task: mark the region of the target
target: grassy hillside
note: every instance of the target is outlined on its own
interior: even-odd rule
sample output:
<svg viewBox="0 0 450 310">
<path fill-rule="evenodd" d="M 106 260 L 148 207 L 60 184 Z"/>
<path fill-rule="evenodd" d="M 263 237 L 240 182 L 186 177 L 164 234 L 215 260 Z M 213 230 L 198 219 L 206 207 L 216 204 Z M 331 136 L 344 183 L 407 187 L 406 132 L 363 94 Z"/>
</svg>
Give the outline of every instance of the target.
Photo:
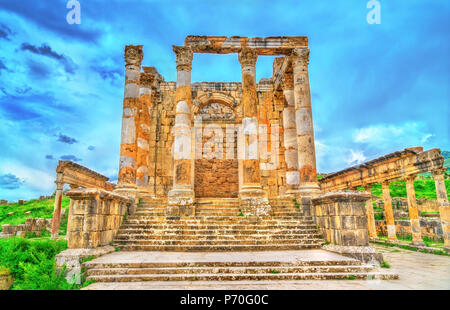
<svg viewBox="0 0 450 310">
<path fill-rule="evenodd" d="M 416 198 L 421 198 L 431 200 L 436 200 L 437 198 L 436 196 L 435 183 L 433 179 L 423 179 L 414 181 L 414 186 L 416 194 Z M 390 190 L 391 197 L 407 197 L 406 192 L 406 186 L 404 181 L 392 181 L 389 186 Z M 382 193 L 381 184 L 377 184 L 372 185 L 372 194 L 381 197 Z M 447 194 L 450 200 L 450 180 L 445 180 Z"/>
<path fill-rule="evenodd" d="M 32 200 L 25 202 L 22 206 L 17 203 L 6 205 L 0 205 L 0 232 L 1 230 L 1 225 L 6 224 L 18 225 L 19 224 L 24 224 L 27 218 L 51 218 L 53 213 L 54 205 L 54 199 L 47 199 L 43 200 Z M 62 208 L 66 209 L 69 205 L 70 199 L 67 197 L 63 196 L 62 203 Z M 61 229 L 65 231 L 66 220 L 61 222 Z M 7 216 L 7 214 L 13 212 L 15 213 L 11 216 Z M 24 213 L 31 210 L 31 214 L 26 214 Z"/>
</svg>

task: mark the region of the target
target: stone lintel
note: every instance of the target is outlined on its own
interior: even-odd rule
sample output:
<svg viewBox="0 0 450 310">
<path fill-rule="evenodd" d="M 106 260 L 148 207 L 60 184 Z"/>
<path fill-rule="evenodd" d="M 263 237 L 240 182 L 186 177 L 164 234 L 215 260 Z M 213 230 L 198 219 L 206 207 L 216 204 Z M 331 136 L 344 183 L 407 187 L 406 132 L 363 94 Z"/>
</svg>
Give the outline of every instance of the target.
<svg viewBox="0 0 450 310">
<path fill-rule="evenodd" d="M 69 198 L 75 200 L 92 199 L 113 200 L 124 203 L 128 204 L 132 204 L 133 200 L 126 196 L 96 188 L 77 188 L 65 193 Z"/>
<path fill-rule="evenodd" d="M 60 161 L 56 169 L 57 175 L 62 176 L 55 182 L 77 186 L 89 187 L 102 188 L 106 190 L 112 190 L 115 188 L 115 184 L 108 182 L 109 178 L 85 167 L 73 162 L 69 161 Z"/>
<path fill-rule="evenodd" d="M 190 47 L 193 53 L 214 53 L 219 54 L 238 53 L 244 47 L 254 49 L 257 55 L 289 55 L 294 48 L 301 48 L 308 47 L 308 38 L 305 36 L 294 36 L 264 37 L 266 38 L 258 37 L 251 38 L 235 36 L 231 37 L 221 36 L 198 36 L 188 35 L 185 40 L 185 46 Z"/>
</svg>

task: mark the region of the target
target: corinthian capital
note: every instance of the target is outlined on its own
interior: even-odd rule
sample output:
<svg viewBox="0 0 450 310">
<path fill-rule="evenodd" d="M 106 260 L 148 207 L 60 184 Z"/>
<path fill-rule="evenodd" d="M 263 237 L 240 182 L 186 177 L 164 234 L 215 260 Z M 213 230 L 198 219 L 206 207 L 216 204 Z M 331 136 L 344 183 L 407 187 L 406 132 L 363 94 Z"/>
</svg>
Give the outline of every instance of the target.
<svg viewBox="0 0 450 310">
<path fill-rule="evenodd" d="M 240 62 L 242 67 L 245 66 L 253 66 L 253 68 L 256 64 L 257 59 L 257 55 L 255 51 L 253 49 L 247 48 L 242 48 L 241 51 L 238 56 L 239 62 Z"/>
<path fill-rule="evenodd" d="M 141 64 L 143 57 L 143 50 L 142 45 L 127 45 L 125 48 L 124 56 L 126 65 L 130 65 L 141 66 Z"/>
<path fill-rule="evenodd" d="M 175 52 L 176 56 L 176 60 L 177 70 L 180 71 L 182 70 L 187 71 L 191 71 L 192 67 L 193 54 L 192 50 L 188 47 L 180 46 L 173 46 L 173 51 Z"/>
<path fill-rule="evenodd" d="M 291 57 L 293 64 L 296 65 L 308 66 L 309 62 L 309 54 L 310 52 L 308 48 L 294 48 L 292 52 Z"/>
</svg>

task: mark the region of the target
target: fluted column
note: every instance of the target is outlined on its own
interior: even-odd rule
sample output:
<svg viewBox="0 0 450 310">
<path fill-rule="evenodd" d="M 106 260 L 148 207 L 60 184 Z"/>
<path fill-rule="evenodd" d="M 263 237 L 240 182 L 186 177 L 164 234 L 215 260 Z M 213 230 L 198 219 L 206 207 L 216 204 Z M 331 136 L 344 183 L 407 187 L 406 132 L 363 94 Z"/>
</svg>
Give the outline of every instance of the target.
<svg viewBox="0 0 450 310">
<path fill-rule="evenodd" d="M 387 231 L 388 233 L 388 240 L 393 240 L 391 241 L 397 240 L 396 233 L 396 229 L 393 211 L 392 206 L 392 201 L 389 188 L 389 182 L 388 180 L 386 181 L 381 181 L 383 197 L 385 213 Z"/>
<path fill-rule="evenodd" d="M 136 136 L 137 118 L 139 91 L 139 77 L 143 55 L 142 45 L 129 45 L 125 47 L 125 87 L 123 105 L 122 130 L 120 152 L 119 174 L 118 179 L 118 191 L 134 190 L 136 187 L 136 171 L 137 149 Z"/>
<path fill-rule="evenodd" d="M 242 160 L 243 170 L 243 177 L 242 184 L 239 195 L 242 206 L 247 206 L 248 213 L 257 213 L 262 215 L 269 208 L 267 198 L 261 184 L 260 163 L 258 145 L 258 132 L 257 105 L 258 101 L 256 87 L 256 72 L 255 67 L 257 59 L 257 54 L 251 48 L 243 48 L 238 56 L 239 61 L 241 65 L 242 75 L 242 104 L 243 116 L 242 120 L 243 148 Z"/>
<path fill-rule="evenodd" d="M 309 48 L 298 48 L 293 51 L 291 58 L 293 67 L 294 85 L 295 111 L 298 151 L 299 185 L 299 191 L 303 194 L 309 195 L 317 192 L 320 190 L 317 179 L 314 136 L 311 102 L 308 67 L 309 59 Z"/>
<path fill-rule="evenodd" d="M 439 169 L 432 171 L 435 182 L 436 191 L 437 199 L 440 204 L 440 208 L 439 209 L 444 241 L 444 249 L 448 252 L 450 252 L 450 207 L 448 199 L 447 192 L 444 180 L 444 173 L 446 169 L 444 167 L 443 169 Z"/>
<path fill-rule="evenodd" d="M 293 72 L 286 72 L 283 77 L 283 92 L 286 102 L 283 111 L 283 128 L 285 152 L 286 172 L 286 181 L 287 187 L 286 196 L 296 196 L 298 193 L 299 180 L 298 161 L 297 133 L 296 129 L 295 110 L 295 101 L 293 81 Z"/>
<path fill-rule="evenodd" d="M 417 204 L 415 193 L 414 184 L 415 175 L 409 175 L 404 178 L 405 179 L 407 196 L 408 207 L 411 226 L 412 236 L 413 239 L 412 242 L 413 245 L 418 245 L 423 246 L 425 245 L 422 238 L 420 222 Z"/>
<path fill-rule="evenodd" d="M 373 201 L 371 192 L 371 188 L 372 184 L 368 184 L 364 185 L 365 190 L 371 194 L 371 196 L 366 202 L 367 219 L 368 223 L 368 233 L 370 238 L 377 238 L 376 226 L 375 217 L 374 219 Z"/>
<path fill-rule="evenodd" d="M 54 205 L 54 211 L 52 217 L 51 238 L 52 239 L 57 239 L 58 237 L 60 224 L 61 212 L 61 208 L 63 192 L 63 184 L 64 186 L 63 179 L 62 181 L 63 176 L 62 172 L 57 172 L 57 175 L 55 183 L 56 183 L 56 189 Z"/>
<path fill-rule="evenodd" d="M 177 77 L 175 105 L 175 123 L 173 129 L 174 138 L 173 151 L 174 168 L 173 173 L 173 187 L 169 192 L 169 205 L 178 206 L 192 206 L 194 201 L 193 178 L 194 168 L 191 130 L 191 105 L 192 101 L 191 88 L 191 74 L 193 54 L 190 48 L 173 46 L 173 49 L 176 55 L 177 73 Z M 173 215 L 178 211 L 173 211 Z"/>
<path fill-rule="evenodd" d="M 149 153 L 150 127 L 150 119 L 151 117 L 149 109 L 151 108 L 151 100 L 152 90 L 151 92 L 152 85 L 155 79 L 154 75 L 150 73 L 141 73 L 139 82 L 140 86 L 138 106 L 137 123 L 136 133 L 137 139 L 137 161 L 136 165 L 137 169 L 136 174 L 136 184 L 140 192 L 144 194 L 151 194 L 149 185 L 148 187 L 149 179 L 149 169 L 148 165 Z"/>
</svg>

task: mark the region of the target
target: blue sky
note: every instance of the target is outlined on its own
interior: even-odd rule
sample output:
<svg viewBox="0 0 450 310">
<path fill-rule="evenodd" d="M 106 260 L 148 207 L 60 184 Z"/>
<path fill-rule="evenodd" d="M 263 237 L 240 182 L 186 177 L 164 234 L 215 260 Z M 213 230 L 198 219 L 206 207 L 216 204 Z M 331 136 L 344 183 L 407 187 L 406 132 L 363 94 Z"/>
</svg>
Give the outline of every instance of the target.
<svg viewBox="0 0 450 310">
<path fill-rule="evenodd" d="M 59 159 L 74 160 L 113 179 L 117 178 L 119 154 L 124 75 L 123 49 L 126 44 L 144 44 L 144 65 L 157 67 L 167 82 L 176 79 L 175 57 L 171 45 L 183 45 L 186 35 L 267 36 L 308 36 L 310 44 L 310 76 L 318 171 L 330 172 L 407 147 L 418 146 L 450 150 L 449 133 L 450 1 L 394 0 L 381 0 L 381 24 L 367 24 L 367 0 L 223 1 L 117 1 L 81 0 L 81 25 L 69 25 L 66 21 L 67 8 L 64 0 L 31 1 L 1 0 L 0 5 L 0 199 L 30 199 L 53 192 L 56 165 Z M 235 55 L 194 55 L 192 81 L 240 81 L 240 66 Z M 272 57 L 259 57 L 257 65 L 257 79 L 272 75 Z"/>
</svg>

